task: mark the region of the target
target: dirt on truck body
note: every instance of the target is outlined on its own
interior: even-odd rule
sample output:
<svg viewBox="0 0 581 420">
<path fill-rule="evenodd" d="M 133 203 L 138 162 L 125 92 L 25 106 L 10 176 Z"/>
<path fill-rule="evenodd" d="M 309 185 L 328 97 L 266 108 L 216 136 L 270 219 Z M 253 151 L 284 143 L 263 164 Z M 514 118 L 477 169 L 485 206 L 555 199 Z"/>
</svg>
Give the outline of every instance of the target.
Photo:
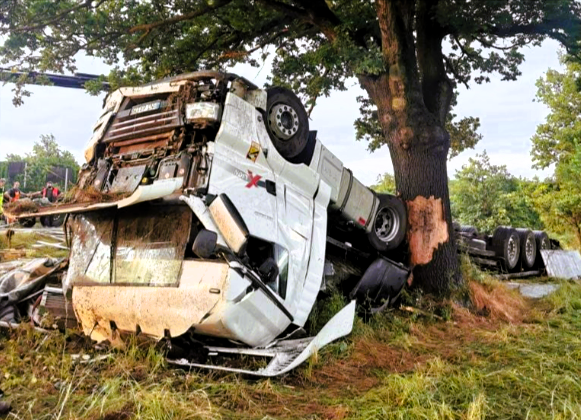
<svg viewBox="0 0 581 420">
<path fill-rule="evenodd" d="M 390 303 L 398 294 L 410 273 L 407 267 L 392 260 L 405 237 L 407 216 L 404 203 L 396 196 L 375 193 L 363 186 L 317 138 L 316 131 L 309 131 L 307 115 L 299 99 L 290 91 L 276 87 L 264 90 L 231 73 L 196 72 L 133 88 L 122 88 L 109 94 L 85 153 L 87 163 L 82 167 L 74 193 L 65 204 L 39 210 L 38 215 L 69 213 L 65 227 L 72 245 L 64 287 L 72 290 L 72 305 L 85 333 L 97 340 L 117 340 L 122 332 L 141 333 L 159 339 L 191 335 L 219 342 L 207 352 L 244 353 L 272 357 L 272 362 L 258 374 L 270 375 L 289 370 L 327 342 L 351 332 L 355 302 L 342 309 L 316 337 L 287 339 L 302 329 L 322 289 L 334 286 L 373 310 Z M 357 266 L 358 275 L 342 274 L 338 267 L 351 262 Z M 202 361 L 180 360 L 175 363 L 199 366 Z"/>
</svg>

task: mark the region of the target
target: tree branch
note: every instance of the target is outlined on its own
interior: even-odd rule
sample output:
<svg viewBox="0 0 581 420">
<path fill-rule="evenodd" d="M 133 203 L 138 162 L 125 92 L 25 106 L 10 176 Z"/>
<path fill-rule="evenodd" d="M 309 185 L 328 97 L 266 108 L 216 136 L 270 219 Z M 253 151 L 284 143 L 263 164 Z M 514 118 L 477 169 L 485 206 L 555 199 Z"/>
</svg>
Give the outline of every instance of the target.
<svg viewBox="0 0 581 420">
<path fill-rule="evenodd" d="M 304 7 L 302 9 L 276 0 L 257 0 L 266 6 L 290 15 L 317 26 L 321 31 L 330 41 L 334 41 L 337 37 L 337 33 L 335 27 L 341 23 L 335 14 L 330 10 L 325 1 L 321 0 L 295 0 Z"/>
<path fill-rule="evenodd" d="M 444 63 L 444 56 L 442 50 L 442 42 L 445 34 L 436 17 L 435 12 L 438 0 L 419 0 L 416 17 L 417 45 L 417 58 L 421 79 L 424 102 L 429 111 L 437 117 L 441 125 L 444 125 L 453 95 L 453 87 L 447 75 Z"/>
<path fill-rule="evenodd" d="M 107 0 L 101 0 L 97 2 L 94 6 L 91 5 L 93 0 L 85 0 L 84 2 L 70 8 L 59 13 L 52 18 L 47 21 L 40 22 L 34 23 L 28 26 L 17 28 L 12 29 L 12 32 L 17 33 L 26 32 L 30 32 L 58 22 L 62 18 L 67 15 L 77 10 L 86 7 L 96 9 Z"/>
<path fill-rule="evenodd" d="M 146 33 L 156 28 L 177 23 L 184 21 L 191 20 L 197 17 L 201 16 L 218 9 L 230 3 L 233 0 L 217 0 L 212 6 L 208 6 L 203 8 L 186 14 L 175 16 L 171 18 L 164 20 L 146 24 L 137 25 L 129 29 L 129 33 L 134 33 L 140 31 L 146 31 Z"/>
<path fill-rule="evenodd" d="M 444 56 L 444 60 L 446 64 L 446 68 L 454 75 L 455 80 L 456 80 L 461 83 L 469 90 L 469 86 L 467 81 L 465 77 L 461 76 L 457 71 L 453 64 L 449 58 L 449 57 Z"/>
</svg>

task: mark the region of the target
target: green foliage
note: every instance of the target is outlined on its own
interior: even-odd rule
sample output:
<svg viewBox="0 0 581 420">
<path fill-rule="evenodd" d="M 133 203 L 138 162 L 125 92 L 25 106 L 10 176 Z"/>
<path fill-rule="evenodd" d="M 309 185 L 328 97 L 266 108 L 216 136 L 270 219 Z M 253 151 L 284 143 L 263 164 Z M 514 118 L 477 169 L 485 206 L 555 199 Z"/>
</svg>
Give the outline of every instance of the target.
<svg viewBox="0 0 581 420">
<path fill-rule="evenodd" d="M 379 193 L 383 193 L 396 194 L 396 189 L 395 178 L 392 174 L 388 173 L 384 173 L 383 175 L 378 176 L 377 183 L 369 187 Z"/>
<path fill-rule="evenodd" d="M 577 62 L 566 62 L 563 57 L 562 61 L 566 63 L 566 70 L 563 74 L 555 70 L 548 70 L 545 76 L 537 81 L 537 99 L 551 109 L 545 123 L 538 126 L 535 134 L 532 139 L 533 144 L 532 155 L 537 168 L 544 168 L 567 159 L 574 152 L 575 148 L 581 141 L 581 121 L 579 117 L 581 113 L 581 64 Z"/>
<path fill-rule="evenodd" d="M 484 232 L 491 232 L 497 226 L 506 225 L 536 229 L 543 228 L 530 193 L 538 181 L 529 181 L 517 178 L 509 174 L 506 166 L 492 165 L 488 156 L 485 152 L 469 159 L 469 164 L 463 166 L 461 170 L 457 171 L 455 178 L 450 184 L 450 191 L 453 218 L 462 224 L 471 225 Z"/>
<path fill-rule="evenodd" d="M 72 184 L 75 180 L 80 167 L 71 153 L 60 148 L 53 134 L 41 135 L 39 141 L 35 142 L 32 152 L 23 157 L 15 154 L 9 154 L 5 157 L 7 162 L 12 162 L 23 161 L 27 163 L 26 174 L 26 191 L 39 191 L 45 186 L 47 173 L 48 175 L 54 166 L 61 166 L 70 168 L 70 177 L 69 182 Z M 24 174 L 18 174 L 15 179 L 21 183 L 21 186 L 24 190 Z M 58 187 L 64 190 L 64 185 L 58 185 Z"/>
<path fill-rule="evenodd" d="M 76 55 L 83 50 L 87 55 L 101 58 L 115 68 L 107 77 L 112 86 L 131 85 L 197 69 L 223 69 L 237 62 L 244 62 L 257 66 L 261 60 L 274 53 L 272 82 L 291 86 L 302 95 L 307 105 L 313 106 L 320 95 L 328 95 L 332 89 L 345 89 L 346 78 L 379 75 L 386 72 L 385 58 L 391 48 L 400 48 L 397 44 L 390 45 L 383 35 L 375 2 L 340 0 L 331 2 L 295 0 L 289 1 L 260 0 L 255 2 L 243 0 L 219 0 L 173 1 L 105 0 L 89 2 L 37 0 L 21 1 L 7 0 L 0 7 L 0 37 L 0 63 L 28 71 L 76 71 Z M 418 7 L 428 7 L 434 23 L 429 36 L 449 42 L 452 48 L 438 58 L 452 86 L 474 80 L 478 83 L 487 81 L 490 73 L 499 73 L 507 80 L 514 80 L 520 73 L 518 66 L 523 62 L 522 47 L 531 44 L 536 45 L 546 38 L 556 39 L 573 54 L 577 53 L 580 24 L 580 6 L 575 0 L 490 1 L 486 0 L 458 1 L 442 0 L 426 6 L 423 0 L 417 0 Z M 449 117 L 448 124 L 455 150 L 470 147 L 478 140 L 476 119 L 470 118 L 455 122 Z M 371 139 L 371 149 L 385 143 L 385 135 L 378 134 L 372 121 L 375 117 L 364 113 L 356 125 L 358 137 Z M 22 89 L 28 77 L 24 76 L 17 85 L 17 103 L 29 93 Z M 424 23 L 419 21 L 397 37 L 417 37 L 416 26 Z M 91 81 L 86 87 L 94 93 L 101 86 Z M 414 67 L 417 63 L 409 62 L 405 66 Z M 415 60 L 413 53 L 406 60 Z"/>
<path fill-rule="evenodd" d="M 560 235 L 566 244 L 581 249 L 581 145 L 575 145 L 568 158 L 558 163 L 555 172 L 555 176 L 544 184 L 539 186 L 534 192 L 535 202 L 540 212 L 541 217 L 546 226 L 553 232 Z"/>
</svg>

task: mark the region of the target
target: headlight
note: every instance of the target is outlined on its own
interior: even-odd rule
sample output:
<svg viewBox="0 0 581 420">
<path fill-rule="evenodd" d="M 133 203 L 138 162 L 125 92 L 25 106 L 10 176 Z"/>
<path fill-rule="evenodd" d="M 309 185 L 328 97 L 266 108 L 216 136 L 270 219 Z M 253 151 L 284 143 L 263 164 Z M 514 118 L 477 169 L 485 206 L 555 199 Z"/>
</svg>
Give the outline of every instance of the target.
<svg viewBox="0 0 581 420">
<path fill-rule="evenodd" d="M 198 102 L 194 103 L 186 104 L 186 118 L 188 122 L 193 123 L 211 123 L 220 121 L 221 109 L 221 105 L 217 103 L 207 102 Z"/>
</svg>

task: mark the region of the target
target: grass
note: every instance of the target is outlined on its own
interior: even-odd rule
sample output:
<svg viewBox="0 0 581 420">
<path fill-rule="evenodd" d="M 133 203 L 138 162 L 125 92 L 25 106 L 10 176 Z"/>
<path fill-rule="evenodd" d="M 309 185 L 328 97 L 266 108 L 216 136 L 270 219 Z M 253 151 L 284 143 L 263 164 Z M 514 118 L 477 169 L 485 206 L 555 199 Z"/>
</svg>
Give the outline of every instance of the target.
<svg viewBox="0 0 581 420">
<path fill-rule="evenodd" d="M 34 258 L 47 257 L 60 258 L 68 256 L 68 250 L 60 249 L 49 246 L 35 247 L 31 246 L 40 240 L 44 242 L 57 243 L 54 239 L 46 237 L 46 236 L 35 232 L 31 229 L 30 231 L 19 231 L 15 232 L 11 239 L 11 248 L 18 249 L 26 249 L 26 258 Z M 3 231 L 0 235 L 0 249 L 7 249 L 9 245 L 8 239 Z"/>
<path fill-rule="evenodd" d="M 526 300 L 488 276 L 477 272 L 471 282 L 452 300 L 442 303 L 411 294 L 404 297 L 405 303 L 419 311 L 392 310 L 364 322 L 357 318 L 353 334 L 323 349 L 307 363 L 284 377 L 272 379 L 255 379 L 233 374 L 173 369 L 166 364 L 159 346 L 131 340 L 124 351 L 96 350 L 85 338 L 71 331 L 64 335 L 55 332 L 45 336 L 28 328 L 0 333 L 0 384 L 13 408 L 13 418 L 22 419 L 333 419 L 581 419 L 581 286 L 574 282 L 561 282 L 559 290 L 548 297 L 537 301 Z M 327 304 L 318 308 L 310 322 L 313 328 L 325 322 L 344 303 L 338 296 L 330 295 Z M 467 295 L 474 304 L 469 309 L 459 304 Z M 89 355 L 90 359 L 73 359 L 72 354 Z M 91 358 L 109 354 L 103 361 Z M 467 276 L 472 267 L 463 267 Z"/>
</svg>

